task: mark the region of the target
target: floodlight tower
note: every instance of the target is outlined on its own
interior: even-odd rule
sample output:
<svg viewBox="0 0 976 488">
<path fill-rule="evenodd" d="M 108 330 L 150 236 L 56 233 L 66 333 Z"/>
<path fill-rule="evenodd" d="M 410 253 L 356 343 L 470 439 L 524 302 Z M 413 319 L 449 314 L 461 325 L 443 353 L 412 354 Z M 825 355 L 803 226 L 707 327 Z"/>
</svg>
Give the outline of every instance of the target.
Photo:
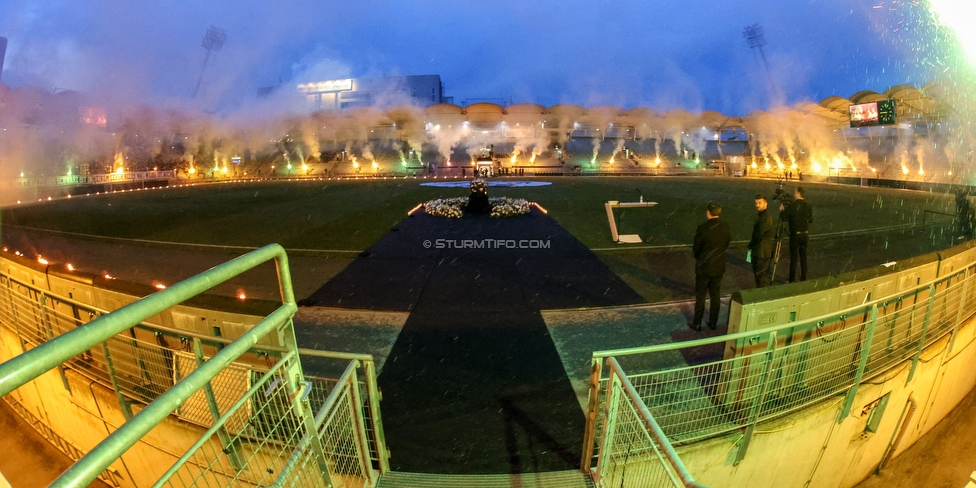
<svg viewBox="0 0 976 488">
<path fill-rule="evenodd" d="M 202 69 L 193 93 L 193 98 L 196 98 L 204 76 L 207 63 L 212 52 L 219 52 L 226 40 L 227 36 L 225 31 L 212 25 L 208 30 L 202 42 L 202 46 L 206 52 Z"/>
<path fill-rule="evenodd" d="M 8 40 L 4 37 L 0 37 L 0 76 L 2 76 L 3 67 Z"/>
<path fill-rule="evenodd" d="M 754 54 L 758 51 L 765 69 L 769 85 L 771 99 L 777 98 L 778 92 L 777 88 L 770 72 L 768 62 L 765 56 L 763 48 L 767 43 L 764 37 L 764 29 L 759 23 L 745 27 L 743 31 L 743 37 L 746 39 L 748 47 L 753 50 Z M 757 57 L 757 64 L 759 60 Z"/>
</svg>

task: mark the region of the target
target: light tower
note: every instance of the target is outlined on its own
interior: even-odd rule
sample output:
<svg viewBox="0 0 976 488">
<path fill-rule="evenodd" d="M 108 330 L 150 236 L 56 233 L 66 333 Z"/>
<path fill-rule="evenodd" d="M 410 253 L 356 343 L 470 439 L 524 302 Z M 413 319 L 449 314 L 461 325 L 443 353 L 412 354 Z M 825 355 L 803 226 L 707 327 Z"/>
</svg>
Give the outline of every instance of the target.
<svg viewBox="0 0 976 488">
<path fill-rule="evenodd" d="M 0 77 L 2 77 L 2 74 L 5 56 L 7 45 L 8 40 L 4 37 L 0 37 Z"/>
<path fill-rule="evenodd" d="M 778 98 L 778 90 L 772 77 L 767 60 L 764 53 L 763 46 L 767 45 L 764 35 L 764 29 L 759 23 L 745 27 L 743 31 L 743 37 L 746 39 L 748 47 L 754 51 L 754 56 L 757 50 L 761 57 L 763 66 L 765 69 L 766 77 L 769 84 L 769 94 L 771 101 Z M 760 61 L 757 56 L 757 63 Z"/>
<path fill-rule="evenodd" d="M 225 31 L 214 26 L 210 26 L 202 42 L 202 46 L 206 52 L 202 69 L 193 93 L 193 99 L 197 96 L 204 76 L 207 63 L 212 52 L 219 52 L 226 40 L 227 36 Z"/>
</svg>

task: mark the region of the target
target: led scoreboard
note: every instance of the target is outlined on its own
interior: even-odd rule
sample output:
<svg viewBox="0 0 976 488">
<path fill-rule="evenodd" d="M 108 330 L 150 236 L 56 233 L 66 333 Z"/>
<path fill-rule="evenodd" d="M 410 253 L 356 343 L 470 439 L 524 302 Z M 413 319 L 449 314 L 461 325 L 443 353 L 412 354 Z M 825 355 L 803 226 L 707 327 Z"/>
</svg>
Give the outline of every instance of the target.
<svg viewBox="0 0 976 488">
<path fill-rule="evenodd" d="M 895 124 L 895 101 L 890 99 L 869 103 L 852 105 L 849 107 L 850 115 L 850 126 L 853 128 L 869 126 L 886 125 L 891 125 Z"/>
</svg>

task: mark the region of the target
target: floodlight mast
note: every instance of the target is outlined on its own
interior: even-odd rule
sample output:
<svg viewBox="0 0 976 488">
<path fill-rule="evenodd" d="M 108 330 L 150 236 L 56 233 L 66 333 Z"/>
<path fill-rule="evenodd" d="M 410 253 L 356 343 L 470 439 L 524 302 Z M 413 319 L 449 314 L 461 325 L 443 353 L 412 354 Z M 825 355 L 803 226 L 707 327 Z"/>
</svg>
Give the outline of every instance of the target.
<svg viewBox="0 0 976 488">
<path fill-rule="evenodd" d="M 778 91 L 770 71 L 768 62 L 765 56 L 763 48 L 767 43 L 764 36 L 764 28 L 757 23 L 750 26 L 745 27 L 743 31 L 743 37 L 746 39 L 748 47 L 754 51 L 754 56 L 757 50 L 762 59 L 763 66 L 765 69 L 770 89 L 770 95 L 771 99 L 775 99 L 778 95 Z M 757 57 L 757 62 L 760 60 Z"/>
<path fill-rule="evenodd" d="M 202 69 L 193 93 L 193 98 L 197 97 L 209 58 L 212 52 L 219 52 L 227 38 L 226 32 L 212 25 L 208 30 L 202 42 L 202 46 L 206 52 Z"/>
</svg>

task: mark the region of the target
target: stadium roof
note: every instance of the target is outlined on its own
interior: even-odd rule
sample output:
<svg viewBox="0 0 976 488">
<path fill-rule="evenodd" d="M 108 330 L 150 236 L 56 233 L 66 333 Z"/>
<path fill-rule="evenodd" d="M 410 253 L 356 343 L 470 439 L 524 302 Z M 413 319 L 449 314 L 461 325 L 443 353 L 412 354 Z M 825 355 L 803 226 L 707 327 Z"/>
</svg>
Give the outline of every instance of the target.
<svg viewBox="0 0 976 488">
<path fill-rule="evenodd" d="M 623 108 L 611 105 L 602 105 L 589 108 L 574 104 L 559 104 L 548 107 L 532 103 L 522 103 L 505 106 L 487 102 L 475 103 L 464 107 L 452 104 L 435 104 L 422 109 L 389 108 L 384 116 L 372 109 L 366 118 L 377 120 L 408 121 L 412 115 L 423 113 L 427 119 L 437 124 L 459 124 L 466 121 L 478 127 L 489 127 L 504 122 L 514 125 L 531 124 L 547 120 L 564 127 L 577 123 L 595 127 L 615 124 L 656 128 L 653 130 L 666 130 L 701 127 L 716 131 L 745 126 L 749 119 L 771 114 L 792 114 L 804 117 L 812 117 L 824 125 L 835 128 L 846 127 L 850 121 L 850 105 L 891 99 L 895 101 L 897 118 L 903 122 L 921 121 L 930 122 L 940 121 L 953 112 L 948 101 L 957 88 L 940 80 L 920 88 L 909 85 L 895 85 L 882 92 L 864 90 L 847 97 L 833 96 L 825 98 L 818 103 L 803 101 L 789 107 L 779 107 L 766 111 L 759 110 L 744 117 L 731 116 L 713 111 L 697 113 L 682 109 L 671 110 L 662 113 L 648 107 Z M 356 115 L 361 119 L 366 113 L 362 111 Z"/>
</svg>

